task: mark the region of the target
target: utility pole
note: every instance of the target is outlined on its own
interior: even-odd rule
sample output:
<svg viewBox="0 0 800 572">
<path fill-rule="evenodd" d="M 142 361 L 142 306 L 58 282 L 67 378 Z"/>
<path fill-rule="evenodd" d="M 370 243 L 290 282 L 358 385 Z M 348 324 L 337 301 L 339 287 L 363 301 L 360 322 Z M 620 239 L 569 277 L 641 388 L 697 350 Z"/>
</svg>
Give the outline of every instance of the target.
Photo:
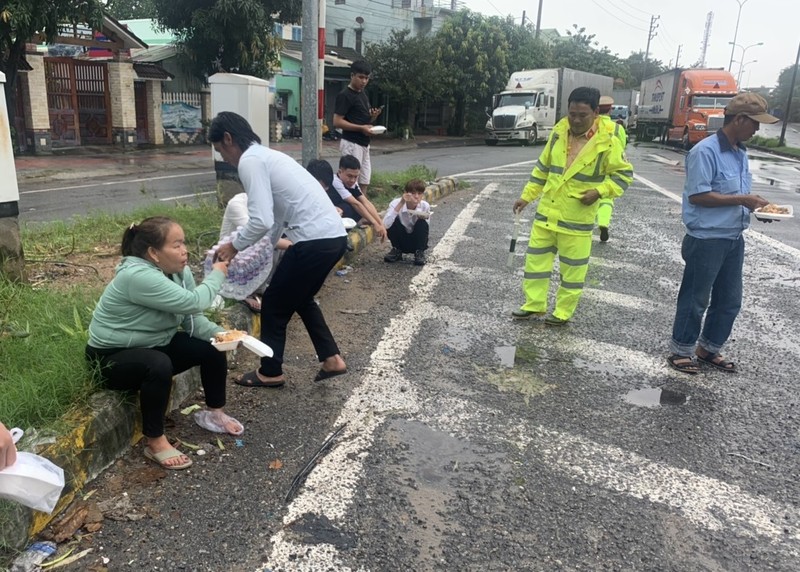
<svg viewBox="0 0 800 572">
<path fill-rule="evenodd" d="M 302 164 L 307 165 L 310 161 L 318 158 L 321 141 L 321 136 L 317 110 L 319 106 L 318 77 L 319 69 L 318 60 L 321 48 L 324 55 L 324 44 L 320 49 L 319 42 L 319 0 L 302 0 L 302 108 L 301 112 L 302 118 Z"/>
<path fill-rule="evenodd" d="M 526 10 L 523 10 L 522 15 L 521 27 L 523 28 L 525 27 L 526 17 Z"/>
<path fill-rule="evenodd" d="M 789 93 L 783 120 L 780 138 L 778 146 L 780 147 L 785 146 L 785 135 L 790 116 L 793 93 L 797 76 L 798 65 L 800 65 L 800 46 L 799 44 L 795 65 L 793 70 L 791 83 L 789 89 Z"/>
<path fill-rule="evenodd" d="M 538 39 L 540 34 L 541 26 L 542 9 L 543 5 L 543 0 L 539 0 L 537 17 L 535 35 L 535 39 Z"/>
<path fill-rule="evenodd" d="M 679 68 L 679 60 L 681 53 L 682 48 L 682 44 L 678 46 L 678 48 L 677 53 L 675 61 L 675 68 Z"/>
<path fill-rule="evenodd" d="M 658 23 L 657 23 L 661 16 L 652 15 L 651 18 L 648 34 L 647 46 L 644 60 L 643 65 L 642 77 L 641 80 L 643 81 L 646 77 L 647 68 L 649 56 L 649 52 L 652 39 L 654 39 L 657 35 L 656 29 L 658 28 Z"/>
</svg>

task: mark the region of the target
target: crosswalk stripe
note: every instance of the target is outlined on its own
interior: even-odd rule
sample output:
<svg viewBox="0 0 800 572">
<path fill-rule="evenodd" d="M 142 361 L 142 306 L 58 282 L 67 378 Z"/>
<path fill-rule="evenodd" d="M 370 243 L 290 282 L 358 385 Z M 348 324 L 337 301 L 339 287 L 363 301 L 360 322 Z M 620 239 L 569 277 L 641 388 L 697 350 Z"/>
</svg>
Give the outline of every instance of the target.
<svg viewBox="0 0 800 572">
<path fill-rule="evenodd" d="M 423 309 L 438 285 L 441 269 L 435 265 L 425 265 L 411 281 L 410 290 L 413 296 L 403 303 L 399 313 L 391 320 L 370 359 L 370 365 L 360 385 L 353 390 L 334 426 L 348 424 L 339 443 L 318 465 L 306 480 L 306 486 L 288 506 L 284 522 L 287 526 L 306 513 L 323 515 L 335 522 L 345 517 L 355 494 L 366 456 L 370 450 L 375 432 L 385 419 L 385 411 L 401 411 L 413 414 L 420 407 L 416 391 L 403 389 L 410 385 L 403 375 L 403 360 L 426 315 Z M 432 251 L 432 257 L 439 259 L 449 259 L 460 244 L 482 201 L 498 189 L 497 183 L 490 183 L 462 211 Z M 265 568 L 272 566 L 282 567 L 290 563 L 291 547 L 287 546 L 285 536 L 275 534 L 272 538 L 273 548 Z M 334 553 L 320 553 L 317 569 L 339 569 Z M 370 404 L 370 409 L 365 413 L 364 403 Z"/>
<path fill-rule="evenodd" d="M 766 497 L 752 494 L 739 487 L 702 474 L 660 463 L 612 445 L 603 444 L 576 435 L 549 429 L 472 402 L 468 403 L 457 397 L 448 396 L 424 403 L 416 419 L 436 428 L 465 439 L 473 438 L 475 419 L 493 419 L 490 426 L 482 425 L 479 430 L 484 437 L 489 433 L 497 440 L 514 442 L 521 450 L 528 450 L 542 458 L 546 465 L 569 475 L 572 479 L 668 507 L 697 525 L 713 531 L 727 529 L 741 536 L 767 538 L 770 542 L 783 544 L 786 554 L 797 557 L 800 532 L 796 524 L 800 515 L 796 508 L 785 507 Z"/>
</svg>

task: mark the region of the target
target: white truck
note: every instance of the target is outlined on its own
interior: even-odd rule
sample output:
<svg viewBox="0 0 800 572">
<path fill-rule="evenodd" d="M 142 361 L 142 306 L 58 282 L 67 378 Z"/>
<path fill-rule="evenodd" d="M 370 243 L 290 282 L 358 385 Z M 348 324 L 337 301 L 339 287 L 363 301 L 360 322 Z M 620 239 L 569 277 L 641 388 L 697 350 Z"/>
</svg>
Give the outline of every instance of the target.
<svg viewBox="0 0 800 572">
<path fill-rule="evenodd" d="M 614 100 L 614 104 L 611 111 L 610 115 L 615 121 L 621 119 L 626 130 L 630 132 L 636 128 L 636 122 L 637 118 L 640 93 L 638 89 L 614 89 L 611 96 Z"/>
<path fill-rule="evenodd" d="M 600 90 L 601 95 L 610 95 L 613 88 L 613 79 L 606 76 L 564 68 L 526 70 L 515 72 L 511 75 L 504 91 L 493 96 L 492 109 L 485 109 L 489 118 L 485 127 L 485 144 L 493 147 L 500 141 L 520 141 L 524 146 L 548 138 L 555 124 L 567 114 L 569 94 L 577 87 L 594 87 Z"/>
</svg>

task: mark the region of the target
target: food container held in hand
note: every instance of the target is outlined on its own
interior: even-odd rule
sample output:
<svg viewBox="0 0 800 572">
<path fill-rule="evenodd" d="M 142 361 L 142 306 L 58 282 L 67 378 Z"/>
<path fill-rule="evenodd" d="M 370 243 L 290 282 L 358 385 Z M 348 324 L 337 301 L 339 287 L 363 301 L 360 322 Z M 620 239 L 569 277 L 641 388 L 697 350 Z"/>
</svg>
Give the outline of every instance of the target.
<svg viewBox="0 0 800 572">
<path fill-rule="evenodd" d="M 260 357 L 272 357 L 274 354 L 271 348 L 256 338 L 247 334 L 246 332 L 238 330 L 232 330 L 216 334 L 211 340 L 212 345 L 219 351 L 232 351 L 236 349 L 240 343 L 247 349 Z"/>
<path fill-rule="evenodd" d="M 269 236 L 265 236 L 253 245 L 237 253 L 229 264 L 227 277 L 219 293 L 222 297 L 243 300 L 252 294 L 259 286 L 265 282 L 271 271 L 273 258 L 273 246 Z M 237 236 L 238 230 L 230 235 L 222 238 L 207 254 L 204 264 L 204 271 L 206 276 L 212 272 L 215 255 L 219 247 L 224 244 L 229 243 Z"/>
<path fill-rule="evenodd" d="M 375 125 L 377 126 L 372 126 L 370 130 L 370 133 L 374 135 L 379 135 L 384 133 L 388 130 L 385 126 Z"/>
<path fill-rule="evenodd" d="M 19 451 L 16 462 L 0 472 L 0 498 L 5 498 L 42 512 L 52 513 L 60 497 L 65 484 L 64 473 L 62 469 L 47 459 L 35 454 Z M 13 429 L 12 433 L 15 443 L 23 432 L 18 429 Z"/>
<path fill-rule="evenodd" d="M 753 211 L 755 217 L 759 220 L 779 220 L 793 218 L 793 209 L 792 205 L 779 205 L 771 203 Z"/>
</svg>

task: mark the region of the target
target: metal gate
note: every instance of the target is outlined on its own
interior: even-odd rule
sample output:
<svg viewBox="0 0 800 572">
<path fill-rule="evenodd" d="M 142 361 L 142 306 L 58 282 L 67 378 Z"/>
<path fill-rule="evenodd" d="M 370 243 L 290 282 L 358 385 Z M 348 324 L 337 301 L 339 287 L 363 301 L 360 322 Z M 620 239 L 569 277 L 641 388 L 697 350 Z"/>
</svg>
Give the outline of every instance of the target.
<svg viewBox="0 0 800 572">
<path fill-rule="evenodd" d="M 112 135 L 107 65 L 102 62 L 92 62 L 67 58 L 45 58 L 45 69 L 52 141 L 54 145 L 111 144 Z"/>
<path fill-rule="evenodd" d="M 136 121 L 137 143 L 142 144 L 148 143 L 149 138 L 148 121 L 147 113 L 148 109 L 147 104 L 147 86 L 146 82 L 134 82 L 135 109 Z"/>
</svg>

